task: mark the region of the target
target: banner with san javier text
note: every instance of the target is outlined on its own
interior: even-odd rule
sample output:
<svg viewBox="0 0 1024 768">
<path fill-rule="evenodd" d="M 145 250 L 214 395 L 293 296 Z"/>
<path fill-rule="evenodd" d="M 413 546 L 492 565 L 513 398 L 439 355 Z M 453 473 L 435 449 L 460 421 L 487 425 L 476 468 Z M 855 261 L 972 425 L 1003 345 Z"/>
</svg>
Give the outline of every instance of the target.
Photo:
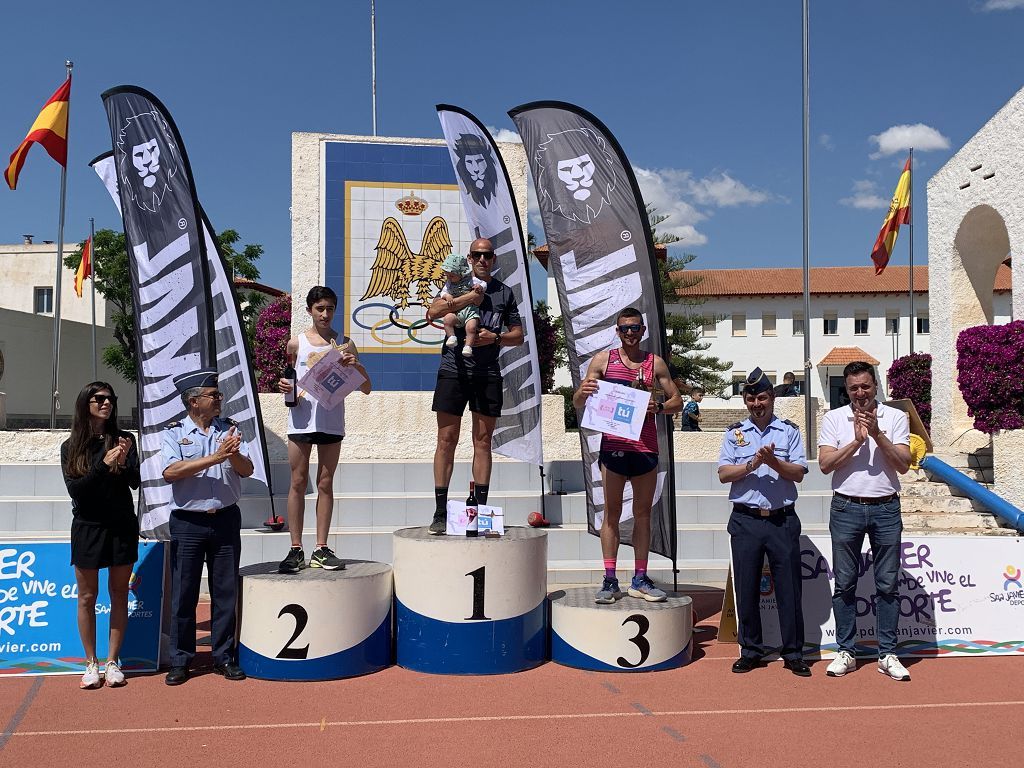
<svg viewBox="0 0 1024 768">
<path fill-rule="evenodd" d="M 273 510 L 273 494 L 260 403 L 252 372 L 251 355 L 237 297 L 230 280 L 224 258 L 213 235 L 213 229 L 205 213 L 201 210 L 209 273 L 211 278 L 210 289 L 216 335 L 217 368 L 219 375 L 218 387 L 223 394 L 222 415 L 237 421 L 239 432 L 248 438 L 254 470 L 251 478 L 267 486 L 270 502 Z M 120 212 L 116 167 L 113 153 L 105 153 L 90 162 Z"/>
<path fill-rule="evenodd" d="M 643 345 L 667 360 L 664 312 L 649 220 L 632 168 L 614 137 L 597 118 L 575 105 L 545 100 L 516 107 L 509 112 L 524 142 L 550 252 L 549 269 L 555 278 L 564 324 L 573 387 L 578 387 L 594 354 L 618 346 L 615 322 L 619 311 L 632 306 L 641 311 L 647 329 Z M 651 520 L 651 551 L 676 560 L 675 505 L 671 419 L 657 416 L 659 451 L 658 478 Z M 596 536 L 603 521 L 604 497 L 598 460 L 601 438 L 600 432 L 580 429 L 588 507 L 588 530 Z M 621 542 L 632 543 L 632 488 L 627 485 L 622 514 Z"/>
<path fill-rule="evenodd" d="M 136 339 L 141 471 L 142 481 L 139 498 L 140 527 L 144 536 L 167 539 L 172 489 L 162 478 L 161 433 L 169 423 L 182 420 L 186 412 L 173 381 L 176 376 L 216 365 L 214 311 L 208 287 L 211 281 L 201 216 L 190 167 L 181 137 L 163 105 L 151 93 L 134 86 L 120 86 L 104 92 L 101 97 L 108 116 L 132 285 Z"/>
<path fill-rule="evenodd" d="M 489 132 L 474 116 L 458 107 L 438 104 L 437 110 L 455 170 L 468 225 L 474 238 L 484 237 L 492 242 L 497 258 L 494 276 L 513 291 L 522 321 L 525 341 L 521 346 L 501 348 L 499 359 L 503 381 L 503 407 L 492 437 L 493 452 L 536 465 L 543 464 L 541 433 L 541 390 L 537 343 L 533 320 L 533 303 L 521 223 L 505 164 Z"/>
<path fill-rule="evenodd" d="M 78 593 L 73 569 L 69 566 L 71 545 L 67 542 L 19 542 L 0 544 L 0 676 L 55 674 L 82 674 L 85 656 L 78 629 Z M 127 671 L 155 671 L 159 668 L 166 545 L 162 542 L 140 542 L 139 554 L 129 582 L 127 628 L 120 654 L 122 668 Z M 96 608 L 96 654 L 99 659 L 107 658 L 110 609 L 107 585 L 107 569 L 100 569 Z"/>
<path fill-rule="evenodd" d="M 1024 538 L 1007 536 L 933 536 L 904 534 L 900 553 L 898 655 L 906 657 L 1020 655 L 1024 648 Z M 831 540 L 826 536 L 801 536 L 802 607 L 805 620 L 805 656 L 832 657 L 838 651 L 831 599 L 834 583 L 830 560 Z M 877 657 L 875 593 L 871 552 L 866 541 L 858 569 L 856 649 L 858 657 Z M 781 646 L 772 579 L 766 572 L 762 579 L 760 604 L 764 644 L 771 649 Z"/>
</svg>

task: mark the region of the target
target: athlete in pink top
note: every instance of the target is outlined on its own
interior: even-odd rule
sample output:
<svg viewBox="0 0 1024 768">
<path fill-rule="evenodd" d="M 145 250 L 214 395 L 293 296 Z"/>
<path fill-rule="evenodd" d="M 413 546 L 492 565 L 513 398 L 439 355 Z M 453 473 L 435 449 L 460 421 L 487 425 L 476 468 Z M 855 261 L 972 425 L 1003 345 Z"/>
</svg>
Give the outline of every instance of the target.
<svg viewBox="0 0 1024 768">
<path fill-rule="evenodd" d="M 581 410 L 589 397 L 598 390 L 598 379 L 652 391 L 655 383 L 665 394 L 663 402 L 652 396 L 639 441 L 635 441 L 605 434 L 602 438 L 600 457 L 604 495 L 604 516 L 600 531 L 606 576 L 595 598 L 596 603 L 611 603 L 622 596 L 616 576 L 617 551 L 620 543 L 619 522 L 622 511 L 624 487 L 627 481 L 632 484 L 633 544 L 635 555 L 635 575 L 628 590 L 630 596 L 654 602 L 666 600 L 665 592 L 656 587 L 646 574 L 650 541 L 650 516 L 657 479 L 658 453 L 656 413 L 673 414 L 682 408 L 682 399 L 663 359 L 639 348 L 645 329 L 641 314 L 636 308 L 628 308 L 620 312 L 616 322 L 622 348 L 596 354 L 591 360 L 584 380 L 572 398 L 575 407 Z"/>
</svg>

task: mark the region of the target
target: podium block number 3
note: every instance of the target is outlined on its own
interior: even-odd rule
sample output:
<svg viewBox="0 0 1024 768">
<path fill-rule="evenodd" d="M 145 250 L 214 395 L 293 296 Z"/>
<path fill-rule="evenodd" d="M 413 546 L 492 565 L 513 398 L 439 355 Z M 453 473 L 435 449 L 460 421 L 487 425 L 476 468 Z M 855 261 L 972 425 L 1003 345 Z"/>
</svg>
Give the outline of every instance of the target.
<svg viewBox="0 0 1024 768">
<path fill-rule="evenodd" d="M 485 595 L 485 573 L 486 565 L 464 575 L 473 578 L 472 615 L 465 620 L 474 621 L 480 620 L 487 621 L 490 619 L 485 615 L 484 601 Z"/>
<path fill-rule="evenodd" d="M 648 658 L 650 654 L 650 644 L 645 636 L 650 626 L 649 618 L 642 614 L 629 615 L 623 622 L 622 627 L 629 623 L 635 623 L 637 632 L 634 636 L 627 640 L 636 645 L 639 650 L 641 655 L 639 661 L 635 663 L 631 663 L 623 656 L 618 657 L 617 662 L 619 666 L 627 668 L 635 668 L 641 666 Z"/>
<path fill-rule="evenodd" d="M 299 660 L 308 658 L 309 644 L 301 648 L 292 647 L 292 643 L 301 635 L 308 622 L 308 615 L 306 609 L 297 604 L 288 604 L 283 607 L 279 613 L 278 618 L 283 617 L 286 613 L 295 618 L 295 630 L 285 645 L 277 655 L 278 659 L 286 659 Z"/>
</svg>

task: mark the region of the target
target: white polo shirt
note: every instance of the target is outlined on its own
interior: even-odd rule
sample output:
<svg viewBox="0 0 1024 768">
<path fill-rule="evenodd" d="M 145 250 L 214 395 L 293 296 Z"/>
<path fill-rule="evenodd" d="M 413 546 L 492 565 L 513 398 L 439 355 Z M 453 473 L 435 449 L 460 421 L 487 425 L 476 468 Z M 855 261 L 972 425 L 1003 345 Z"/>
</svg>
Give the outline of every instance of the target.
<svg viewBox="0 0 1024 768">
<path fill-rule="evenodd" d="M 832 490 L 850 496 L 874 498 L 888 496 L 899 491 L 901 486 L 897 471 L 888 462 L 872 437 L 868 436 L 865 441 L 847 462 L 832 473 Z M 818 440 L 818 447 L 827 446 L 838 449 L 854 441 L 854 418 L 852 406 L 848 405 L 828 411 L 824 416 Z M 909 445 L 909 419 L 903 411 L 878 403 L 876 414 L 880 430 L 895 445 Z"/>
</svg>

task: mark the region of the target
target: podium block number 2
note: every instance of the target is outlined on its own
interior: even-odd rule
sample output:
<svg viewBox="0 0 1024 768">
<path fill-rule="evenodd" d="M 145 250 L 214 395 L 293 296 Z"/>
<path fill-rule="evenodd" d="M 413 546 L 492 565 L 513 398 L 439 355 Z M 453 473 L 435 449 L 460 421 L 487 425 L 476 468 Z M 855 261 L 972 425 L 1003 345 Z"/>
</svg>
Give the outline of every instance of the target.
<svg viewBox="0 0 1024 768">
<path fill-rule="evenodd" d="M 649 618 L 642 614 L 634 614 L 629 616 L 623 621 L 622 626 L 624 626 L 628 623 L 635 623 L 637 632 L 634 636 L 627 640 L 636 645 L 639 650 L 641 655 L 639 661 L 635 663 L 631 663 L 623 656 L 618 657 L 617 662 L 619 666 L 627 668 L 635 668 L 641 666 L 648 658 L 650 654 L 650 644 L 645 636 L 650 626 Z"/>
<path fill-rule="evenodd" d="M 288 604 L 283 607 L 279 613 L 278 618 L 283 617 L 286 613 L 295 618 L 295 630 L 285 645 L 277 655 L 277 658 L 298 660 L 308 658 L 309 644 L 301 648 L 292 647 L 292 643 L 301 635 L 308 622 L 308 615 L 306 609 L 297 604 Z"/>
<path fill-rule="evenodd" d="M 485 593 L 485 573 L 486 565 L 479 568 L 464 575 L 473 578 L 472 615 L 465 620 L 472 621 L 482 620 L 486 621 L 490 619 L 485 615 L 484 601 Z"/>
</svg>

